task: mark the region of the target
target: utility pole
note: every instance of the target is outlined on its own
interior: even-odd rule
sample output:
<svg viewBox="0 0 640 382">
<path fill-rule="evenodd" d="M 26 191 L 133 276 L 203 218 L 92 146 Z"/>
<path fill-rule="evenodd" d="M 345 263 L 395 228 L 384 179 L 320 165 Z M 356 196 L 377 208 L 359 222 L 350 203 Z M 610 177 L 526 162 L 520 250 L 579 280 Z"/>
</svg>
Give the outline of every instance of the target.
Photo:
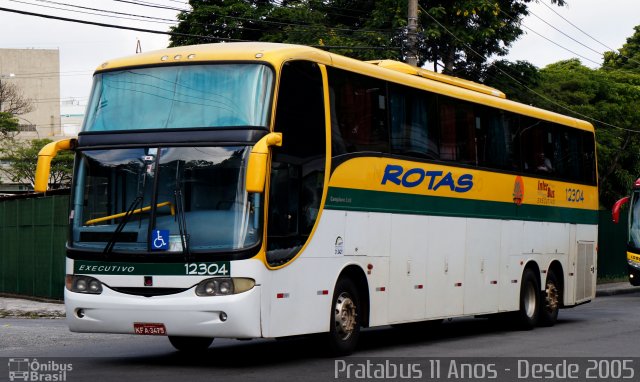
<svg viewBox="0 0 640 382">
<path fill-rule="evenodd" d="M 413 66 L 417 66 L 418 59 L 417 34 L 417 20 L 418 0 L 408 0 L 408 16 L 407 33 L 408 47 L 406 59 L 405 58 L 406 63 Z"/>
</svg>

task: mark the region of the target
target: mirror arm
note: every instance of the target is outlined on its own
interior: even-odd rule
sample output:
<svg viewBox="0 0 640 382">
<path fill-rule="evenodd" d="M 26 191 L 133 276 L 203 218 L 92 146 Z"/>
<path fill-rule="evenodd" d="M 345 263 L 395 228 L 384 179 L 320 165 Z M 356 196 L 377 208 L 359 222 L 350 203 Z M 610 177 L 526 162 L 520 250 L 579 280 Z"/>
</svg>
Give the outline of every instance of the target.
<svg viewBox="0 0 640 382">
<path fill-rule="evenodd" d="M 46 192 L 48 187 L 48 183 L 50 172 L 51 161 L 55 158 L 59 151 L 66 150 L 74 150 L 77 143 L 77 139 L 65 139 L 47 144 L 39 151 L 34 185 L 34 192 Z"/>
<path fill-rule="evenodd" d="M 621 210 L 623 206 L 629 202 L 630 198 L 631 197 L 627 196 L 617 201 L 614 205 L 612 209 L 612 219 L 615 224 L 618 224 Z"/>
<path fill-rule="evenodd" d="M 254 193 L 263 193 L 266 179 L 267 160 L 271 146 L 282 146 L 282 133 L 278 133 L 272 132 L 261 138 L 253 147 L 249 157 L 246 175 L 246 186 L 247 192 Z"/>
</svg>

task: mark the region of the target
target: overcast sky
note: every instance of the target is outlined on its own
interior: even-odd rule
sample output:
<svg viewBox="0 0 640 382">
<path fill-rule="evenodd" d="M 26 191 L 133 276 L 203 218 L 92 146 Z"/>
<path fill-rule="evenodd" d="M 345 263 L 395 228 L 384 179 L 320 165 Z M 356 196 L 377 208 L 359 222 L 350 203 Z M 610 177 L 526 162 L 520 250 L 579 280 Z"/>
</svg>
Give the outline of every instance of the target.
<svg viewBox="0 0 640 382">
<path fill-rule="evenodd" d="M 513 44 L 508 60 L 526 60 L 539 67 L 561 60 L 577 57 L 586 65 L 597 68 L 603 57 L 597 53 L 620 48 L 633 32 L 633 27 L 640 24 L 640 0 L 567 0 L 569 5 L 561 8 L 553 6 L 554 10 L 589 35 L 585 35 L 540 3 L 531 5 L 531 11 L 539 17 L 531 15 L 524 20 L 526 34 Z M 73 23 L 0 11 L 0 48 L 43 48 L 60 50 L 61 98 L 66 99 L 72 97 L 86 101 L 91 85 L 91 73 L 101 63 L 112 58 L 135 54 L 137 39 L 140 39 L 143 52 L 164 48 L 168 43 L 168 36 Z M 83 7 L 107 10 L 134 15 L 143 15 L 175 20 L 177 10 L 155 8 L 148 5 L 157 5 L 173 8 L 186 8 L 186 0 L 99 0 L 0 0 L 0 7 L 76 19 L 88 20 L 111 24 L 166 31 L 171 24 L 157 20 L 153 22 L 125 19 L 130 16 L 112 14 L 108 17 L 61 10 L 70 8 L 62 4 L 70 4 Z M 81 12 L 100 13 L 94 10 L 71 8 Z M 128 2 L 139 2 L 147 5 L 135 5 Z M 547 40 L 553 41 L 567 49 L 562 48 Z M 553 26 L 571 37 L 566 37 Z M 546 4 L 550 4 L 550 0 L 541 0 Z"/>
</svg>

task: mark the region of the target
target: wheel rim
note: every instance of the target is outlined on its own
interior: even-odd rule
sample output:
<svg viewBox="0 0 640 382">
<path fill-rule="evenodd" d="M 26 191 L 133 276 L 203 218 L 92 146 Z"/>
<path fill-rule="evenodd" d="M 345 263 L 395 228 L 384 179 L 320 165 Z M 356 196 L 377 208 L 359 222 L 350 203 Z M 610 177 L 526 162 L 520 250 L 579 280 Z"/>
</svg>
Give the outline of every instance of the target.
<svg viewBox="0 0 640 382">
<path fill-rule="evenodd" d="M 558 290 L 553 282 L 548 282 L 546 286 L 546 290 L 545 307 L 548 313 L 552 313 L 558 309 L 559 301 L 559 295 Z"/>
<path fill-rule="evenodd" d="M 336 300 L 334 315 L 336 333 L 341 340 L 347 340 L 353 333 L 356 327 L 357 322 L 356 317 L 357 317 L 356 306 L 350 296 L 344 291 Z"/>
<path fill-rule="evenodd" d="M 524 297 L 523 302 L 523 306 L 525 313 L 527 317 L 534 317 L 536 308 L 536 297 L 535 295 L 536 291 L 532 284 L 528 284 Z"/>
</svg>

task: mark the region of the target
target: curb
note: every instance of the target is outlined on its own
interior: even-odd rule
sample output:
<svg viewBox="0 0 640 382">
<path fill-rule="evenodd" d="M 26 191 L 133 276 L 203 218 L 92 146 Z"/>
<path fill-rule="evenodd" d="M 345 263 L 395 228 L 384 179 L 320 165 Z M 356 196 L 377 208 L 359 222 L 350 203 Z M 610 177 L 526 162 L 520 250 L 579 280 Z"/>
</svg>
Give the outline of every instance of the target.
<svg viewBox="0 0 640 382">
<path fill-rule="evenodd" d="M 0 291 L 0 298 L 10 298 L 26 300 L 45 303 L 60 304 L 64 304 L 64 300 L 51 299 L 33 296 L 20 295 L 16 294 L 6 293 L 1 293 Z"/>
<path fill-rule="evenodd" d="M 628 286 L 630 287 L 617 288 L 597 290 L 596 293 L 596 297 L 611 296 L 624 294 L 628 294 L 640 292 L 640 287 L 634 287 L 630 285 Z"/>
</svg>

